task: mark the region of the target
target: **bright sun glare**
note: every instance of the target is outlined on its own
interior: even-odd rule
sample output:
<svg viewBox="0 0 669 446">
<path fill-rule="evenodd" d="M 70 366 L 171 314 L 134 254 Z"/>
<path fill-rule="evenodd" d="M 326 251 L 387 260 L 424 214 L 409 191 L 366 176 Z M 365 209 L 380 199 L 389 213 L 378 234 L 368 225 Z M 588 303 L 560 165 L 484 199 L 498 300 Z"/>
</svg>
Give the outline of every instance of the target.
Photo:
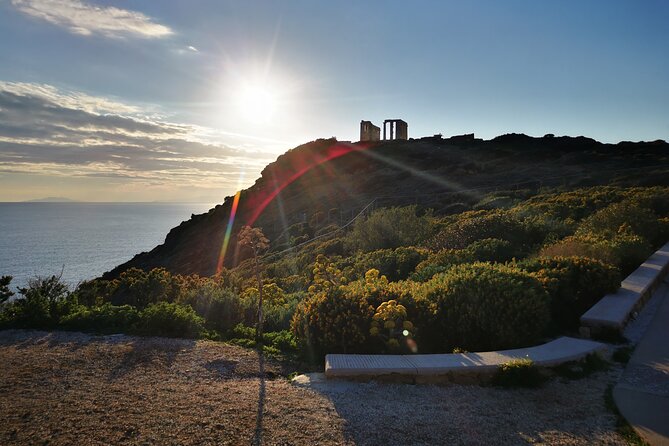
<svg viewBox="0 0 669 446">
<path fill-rule="evenodd" d="M 246 85 L 240 90 L 239 104 L 241 111 L 247 120 L 259 122 L 267 122 L 271 121 L 276 111 L 277 101 L 277 97 L 274 91 L 265 85 Z"/>
</svg>

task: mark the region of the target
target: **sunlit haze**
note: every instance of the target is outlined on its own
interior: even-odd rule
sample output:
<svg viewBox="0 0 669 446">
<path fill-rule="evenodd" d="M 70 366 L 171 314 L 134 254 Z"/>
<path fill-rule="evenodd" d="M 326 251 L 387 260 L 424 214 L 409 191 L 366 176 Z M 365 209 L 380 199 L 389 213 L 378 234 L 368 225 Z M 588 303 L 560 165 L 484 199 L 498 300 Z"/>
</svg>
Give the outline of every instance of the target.
<svg viewBox="0 0 669 446">
<path fill-rule="evenodd" d="M 409 137 L 471 133 L 486 139 L 505 133 L 584 135 L 603 141 L 669 139 L 669 59 L 667 55 L 669 2 L 590 1 L 535 2 L 531 1 L 310 2 L 168 1 L 11 0 L 0 3 L 0 201 L 19 201 L 55 196 L 84 201 L 184 201 L 216 203 L 253 183 L 264 166 L 288 149 L 311 140 L 335 136 L 341 140 L 357 140 L 359 121 L 401 118 L 409 122 Z"/>
</svg>

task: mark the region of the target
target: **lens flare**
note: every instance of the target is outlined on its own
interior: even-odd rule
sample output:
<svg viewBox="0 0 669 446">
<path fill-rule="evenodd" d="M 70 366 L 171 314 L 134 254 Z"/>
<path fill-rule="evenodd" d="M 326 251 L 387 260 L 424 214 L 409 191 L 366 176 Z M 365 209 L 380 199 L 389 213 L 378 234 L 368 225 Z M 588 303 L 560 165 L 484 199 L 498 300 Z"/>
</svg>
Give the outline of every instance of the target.
<svg viewBox="0 0 669 446">
<path fill-rule="evenodd" d="M 241 190 L 235 194 L 228 221 L 225 233 L 224 238 L 223 244 L 220 252 L 216 270 L 217 274 L 221 272 L 223 267 L 225 257 L 229 243 L 231 233 L 238 207 L 241 193 Z"/>
</svg>

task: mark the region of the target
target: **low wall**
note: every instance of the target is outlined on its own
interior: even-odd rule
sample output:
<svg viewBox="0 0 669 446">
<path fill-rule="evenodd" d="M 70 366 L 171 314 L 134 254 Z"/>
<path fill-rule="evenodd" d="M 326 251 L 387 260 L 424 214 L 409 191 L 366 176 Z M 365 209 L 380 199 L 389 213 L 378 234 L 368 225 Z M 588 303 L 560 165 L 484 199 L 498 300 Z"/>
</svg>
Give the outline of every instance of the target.
<svg viewBox="0 0 669 446">
<path fill-rule="evenodd" d="M 650 257 L 621 283 L 621 287 L 617 292 L 605 296 L 585 313 L 580 318 L 581 323 L 580 334 L 585 337 L 590 337 L 605 334 L 620 334 L 629 320 L 648 299 L 669 271 L 669 243 L 667 243 Z"/>
<path fill-rule="evenodd" d="M 369 355 L 331 354 L 326 356 L 325 373 L 326 378 L 340 378 L 361 381 L 377 380 L 382 381 L 425 383 L 441 382 L 478 383 L 488 379 L 496 372 L 499 366 L 510 361 L 520 359 L 531 359 L 536 365 L 546 367 L 554 366 L 567 362 L 579 360 L 590 354 L 600 352 L 606 349 L 605 344 L 588 340 L 566 337 L 562 337 L 547 343 L 532 347 L 499 351 L 472 353 L 409 355 Z"/>
</svg>

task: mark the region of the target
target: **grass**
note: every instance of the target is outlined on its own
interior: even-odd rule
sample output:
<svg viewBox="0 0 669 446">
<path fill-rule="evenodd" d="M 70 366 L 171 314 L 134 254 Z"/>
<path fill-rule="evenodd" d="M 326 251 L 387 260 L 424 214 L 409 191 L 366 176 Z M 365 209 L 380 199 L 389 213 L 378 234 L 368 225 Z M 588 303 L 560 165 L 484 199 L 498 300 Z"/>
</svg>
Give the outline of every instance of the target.
<svg viewBox="0 0 669 446">
<path fill-rule="evenodd" d="M 521 387 L 536 388 L 541 386 L 546 380 L 546 378 L 532 360 L 528 359 L 516 359 L 500 365 L 492 380 L 492 385 L 503 387 Z"/>
<path fill-rule="evenodd" d="M 616 405 L 613 396 L 613 383 L 606 388 L 604 397 L 606 409 L 616 416 L 616 425 L 615 423 L 616 432 L 623 437 L 628 444 L 635 446 L 651 446 L 645 441 L 644 441 L 622 415 Z"/>
</svg>

